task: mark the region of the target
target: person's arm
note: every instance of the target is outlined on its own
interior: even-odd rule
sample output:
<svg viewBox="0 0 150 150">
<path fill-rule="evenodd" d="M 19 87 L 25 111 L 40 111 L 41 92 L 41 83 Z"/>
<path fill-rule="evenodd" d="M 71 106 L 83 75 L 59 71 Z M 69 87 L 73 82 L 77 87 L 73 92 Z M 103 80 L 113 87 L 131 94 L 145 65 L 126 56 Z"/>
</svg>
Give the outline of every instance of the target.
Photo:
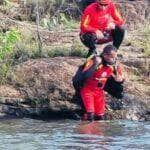
<svg viewBox="0 0 150 150">
<path fill-rule="evenodd" d="M 84 14 L 81 21 L 81 30 L 84 31 L 92 33 L 95 33 L 97 38 L 100 39 L 104 38 L 104 36 L 102 32 L 100 30 L 89 25 L 90 22 L 92 17 L 91 16 L 91 15 L 87 13 L 88 14 Z"/>
<path fill-rule="evenodd" d="M 118 62 L 115 66 L 115 73 L 111 75 L 114 77 L 115 81 L 119 82 L 123 82 L 125 79 L 123 72 L 124 68 L 123 70 L 123 65 L 122 64 Z"/>
<path fill-rule="evenodd" d="M 90 11 L 91 10 L 85 10 L 83 16 L 82 14 L 81 23 L 81 30 L 83 30 L 87 32 L 96 33 L 96 32 L 98 29 L 91 26 L 90 27 L 90 23 L 92 18 Z"/>
<path fill-rule="evenodd" d="M 115 25 L 124 25 L 124 22 L 122 17 L 120 13 L 117 9 L 115 5 L 113 3 L 111 6 L 111 13 L 112 17 L 114 20 Z"/>
</svg>

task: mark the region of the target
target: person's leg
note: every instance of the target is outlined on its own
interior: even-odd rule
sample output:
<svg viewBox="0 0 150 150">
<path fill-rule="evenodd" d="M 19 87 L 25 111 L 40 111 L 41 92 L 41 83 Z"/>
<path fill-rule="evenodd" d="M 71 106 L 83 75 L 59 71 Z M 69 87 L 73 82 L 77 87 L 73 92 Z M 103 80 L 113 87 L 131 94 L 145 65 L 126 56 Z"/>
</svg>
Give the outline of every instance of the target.
<svg viewBox="0 0 150 150">
<path fill-rule="evenodd" d="M 105 100 L 104 93 L 102 90 L 101 93 L 95 95 L 94 104 L 95 113 L 94 111 L 95 116 L 95 120 L 100 120 L 104 119 L 105 109 Z"/>
<path fill-rule="evenodd" d="M 94 52 L 96 48 L 95 43 L 96 45 L 96 39 L 97 41 L 96 35 L 91 33 L 83 33 L 85 34 L 81 34 L 80 37 L 81 40 L 84 45 L 89 48 L 89 53 L 88 51 L 87 57 L 88 57 Z"/>
<path fill-rule="evenodd" d="M 80 92 L 81 96 L 82 99 L 85 107 L 86 111 L 87 120 L 92 121 L 94 120 L 94 98 L 93 93 L 90 89 L 86 88 L 82 88 Z"/>
<path fill-rule="evenodd" d="M 116 26 L 114 30 L 112 31 L 113 45 L 114 46 L 115 46 L 118 50 L 124 38 L 125 32 L 125 28 L 122 26 Z"/>
</svg>

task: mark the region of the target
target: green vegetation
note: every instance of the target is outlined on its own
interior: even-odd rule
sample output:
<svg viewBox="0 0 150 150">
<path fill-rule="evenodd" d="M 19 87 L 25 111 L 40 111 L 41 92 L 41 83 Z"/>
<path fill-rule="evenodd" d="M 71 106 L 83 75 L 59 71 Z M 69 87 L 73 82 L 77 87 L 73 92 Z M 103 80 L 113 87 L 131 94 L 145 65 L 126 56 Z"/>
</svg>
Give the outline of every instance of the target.
<svg viewBox="0 0 150 150">
<path fill-rule="evenodd" d="M 12 5 L 11 0 L 2 0 L 1 2 L 0 0 L 1 5 L 0 6 L 0 11 L 1 11 L 6 14 L 9 13 L 10 9 L 11 10 L 13 3 Z"/>
<path fill-rule="evenodd" d="M 84 51 L 84 50 L 80 48 L 81 49 L 71 49 L 59 47 L 55 47 L 55 48 L 49 51 L 48 54 L 49 57 L 66 56 L 70 56 L 85 57 L 86 55 L 86 51 Z"/>
<path fill-rule="evenodd" d="M 148 24 L 144 26 L 139 29 L 140 30 L 134 31 L 132 38 L 131 36 L 129 40 L 130 42 L 131 40 L 132 45 L 137 47 L 143 50 L 144 55 L 149 57 L 150 55 L 150 24 Z"/>
<path fill-rule="evenodd" d="M 9 69 L 10 71 L 11 62 L 7 62 L 0 64 L 0 84 L 4 84 L 8 81 L 6 81 L 8 75 Z"/>
<path fill-rule="evenodd" d="M 0 60 L 2 60 L 7 57 L 7 55 L 11 54 L 13 53 L 13 49 L 15 45 L 15 44 L 19 39 L 20 41 L 21 36 L 18 30 L 14 29 L 10 29 L 12 30 L 7 31 L 4 33 L 0 33 Z"/>
<path fill-rule="evenodd" d="M 50 30 L 53 30 L 58 28 L 62 29 L 60 28 L 71 29 L 76 29 L 78 27 L 79 23 L 77 21 L 68 19 L 65 15 L 64 13 L 60 13 L 59 16 L 56 17 L 54 16 L 50 18 L 51 17 L 43 18 L 41 21 L 41 26 Z"/>
<path fill-rule="evenodd" d="M 146 56 L 150 56 L 150 25 L 146 25 L 148 26 L 144 27 L 144 30 L 140 31 L 140 32 L 143 36 L 142 40 L 140 40 L 138 41 L 141 48 L 143 49 Z"/>
<path fill-rule="evenodd" d="M 0 33 L 0 82 L 1 84 L 4 83 L 10 68 L 13 62 L 12 56 L 13 58 L 13 52 L 16 42 L 20 40 L 21 39 L 21 35 L 19 31 L 16 29 L 12 29 L 4 33 Z"/>
</svg>

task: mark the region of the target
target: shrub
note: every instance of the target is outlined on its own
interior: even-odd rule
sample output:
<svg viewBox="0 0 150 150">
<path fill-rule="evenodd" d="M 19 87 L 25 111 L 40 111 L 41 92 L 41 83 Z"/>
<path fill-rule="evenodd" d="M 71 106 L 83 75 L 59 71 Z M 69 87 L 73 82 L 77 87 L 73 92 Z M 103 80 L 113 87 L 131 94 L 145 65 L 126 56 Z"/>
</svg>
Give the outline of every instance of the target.
<svg viewBox="0 0 150 150">
<path fill-rule="evenodd" d="M 13 53 L 13 49 L 15 45 L 15 44 L 21 37 L 21 36 L 20 32 L 16 29 L 12 29 L 8 31 L 7 31 L 4 33 L 0 33 L 0 61 L 4 60 L 7 56 L 8 55 Z"/>
<path fill-rule="evenodd" d="M 70 56 L 85 57 L 86 55 L 86 51 L 84 51 L 84 50 L 80 48 L 81 49 L 71 48 L 70 49 L 68 48 L 57 47 L 53 49 L 48 52 L 48 56 L 50 57 L 65 56 Z"/>
<path fill-rule="evenodd" d="M 8 73 L 11 66 L 13 62 L 12 56 L 13 58 L 13 52 L 15 45 L 18 40 L 20 40 L 21 36 L 20 32 L 16 29 L 10 29 L 12 30 L 7 31 L 4 33 L 0 33 L 0 82 L 1 84 L 5 83 L 7 76 Z"/>
<path fill-rule="evenodd" d="M 142 49 L 143 49 L 144 55 L 149 57 L 150 55 L 150 24 L 147 24 L 147 25 L 143 27 L 137 31 L 136 31 L 138 34 L 137 38 L 133 39 L 132 38 L 133 44 Z"/>
</svg>

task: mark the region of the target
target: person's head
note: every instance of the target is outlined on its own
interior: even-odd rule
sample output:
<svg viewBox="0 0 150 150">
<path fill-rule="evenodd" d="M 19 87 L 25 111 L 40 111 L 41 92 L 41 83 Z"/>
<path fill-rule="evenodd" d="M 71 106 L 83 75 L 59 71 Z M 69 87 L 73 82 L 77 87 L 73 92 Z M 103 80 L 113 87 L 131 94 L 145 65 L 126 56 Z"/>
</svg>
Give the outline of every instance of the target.
<svg viewBox="0 0 150 150">
<path fill-rule="evenodd" d="M 110 65 L 114 64 L 116 60 L 117 54 L 117 50 L 113 45 L 109 44 L 110 45 L 105 46 L 102 53 L 102 57 L 105 62 Z"/>
<path fill-rule="evenodd" d="M 104 9 L 103 10 L 107 8 L 107 7 L 111 2 L 111 0 L 97 0 L 97 1 L 99 4 L 100 9 Z"/>
</svg>

